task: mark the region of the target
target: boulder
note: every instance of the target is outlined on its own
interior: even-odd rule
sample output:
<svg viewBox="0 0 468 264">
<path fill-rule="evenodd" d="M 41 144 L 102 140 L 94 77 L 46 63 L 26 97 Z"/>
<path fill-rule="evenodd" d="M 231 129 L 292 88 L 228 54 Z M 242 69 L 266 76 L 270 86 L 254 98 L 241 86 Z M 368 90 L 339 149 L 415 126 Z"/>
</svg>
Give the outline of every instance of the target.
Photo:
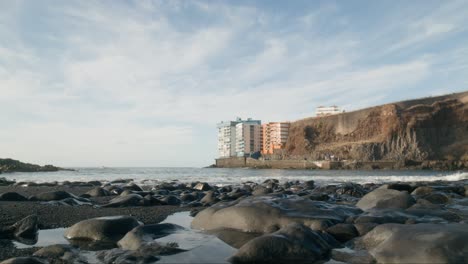
<svg viewBox="0 0 468 264">
<path fill-rule="evenodd" d="M 307 189 L 311 190 L 315 188 L 315 182 L 312 180 L 308 180 L 310 181 L 305 181 L 303 184 L 304 188 Z"/>
<path fill-rule="evenodd" d="M 0 200 L 5 201 L 27 201 L 28 199 L 22 195 L 15 192 L 8 192 L 0 194 Z"/>
<path fill-rule="evenodd" d="M 216 203 L 220 200 L 216 198 L 214 191 L 208 191 L 204 197 L 200 200 L 201 203 L 205 205 L 211 205 Z"/>
<path fill-rule="evenodd" d="M 341 184 L 336 187 L 335 193 L 341 195 L 348 195 L 354 197 L 361 197 L 366 194 L 366 190 L 359 184 L 353 183 L 348 182 L 350 183 L 347 183 Z"/>
<path fill-rule="evenodd" d="M 360 209 L 351 206 L 341 205 L 334 205 L 327 203 L 293 196 L 288 198 L 264 196 L 256 196 L 230 202 L 220 202 L 198 213 L 192 222 L 192 227 L 198 229 L 210 230 L 219 229 L 233 229 L 247 232 L 268 233 L 279 229 L 286 226 L 291 223 L 297 222 L 316 230 L 324 230 L 331 225 L 342 222 L 349 216 L 363 213 Z"/>
<path fill-rule="evenodd" d="M 411 225 L 391 224 L 385 224 L 376 227 L 364 236 L 356 241 L 356 247 L 367 249 L 371 255 L 375 258 L 378 263 L 468 263 L 468 224 L 415 224 Z"/>
<path fill-rule="evenodd" d="M 411 193 L 414 189 L 414 187 L 408 184 L 400 183 L 392 183 L 387 185 L 387 189 L 391 189 L 401 191 L 408 191 L 406 192 Z"/>
<path fill-rule="evenodd" d="M 117 243 L 119 247 L 125 250 L 136 250 L 146 245 L 150 245 L 155 243 L 155 239 L 163 237 L 168 235 L 178 230 L 182 230 L 183 227 L 174 224 L 166 223 L 158 224 L 138 226 L 130 231 Z"/>
<path fill-rule="evenodd" d="M 107 242 L 116 242 L 122 238 L 125 234 L 134 228 L 141 224 L 133 217 L 127 216 L 116 216 L 114 217 L 103 217 L 90 219 L 79 222 L 75 224 L 66 230 L 65 235 L 66 239 L 77 240 L 87 240 Z"/>
<path fill-rule="evenodd" d="M 380 209 L 395 208 L 399 208 L 404 209 L 408 208 L 415 203 L 414 198 L 405 191 L 401 192 L 396 190 L 379 188 L 367 194 L 360 199 L 356 206 L 363 210 Z"/>
<path fill-rule="evenodd" d="M 14 236 L 20 238 L 33 238 L 33 239 L 37 237 L 38 227 L 38 219 L 37 215 L 31 215 L 17 222 L 12 226 L 14 229 Z"/>
<path fill-rule="evenodd" d="M 326 229 L 326 233 L 327 232 L 332 235 L 335 239 L 341 242 L 345 242 L 350 240 L 358 236 L 359 236 L 359 234 L 357 230 L 353 224 L 349 224 L 341 223 L 343 224 L 338 224 L 330 227 Z"/>
<path fill-rule="evenodd" d="M 159 200 L 162 204 L 169 205 L 179 205 L 181 204 L 181 200 L 175 196 L 173 195 L 169 195 L 164 197 L 159 199 Z"/>
<path fill-rule="evenodd" d="M 41 193 L 35 196 L 32 196 L 34 200 L 35 199 L 41 201 L 53 201 L 62 200 L 68 198 L 79 198 L 74 195 L 65 191 L 50 191 L 52 192 L 47 192 Z"/>
<path fill-rule="evenodd" d="M 266 195 L 272 192 L 272 190 L 261 185 L 255 187 L 252 193 L 253 196 L 259 196 Z"/>
<path fill-rule="evenodd" d="M 325 233 L 314 231 L 300 224 L 294 223 L 285 227 L 274 233 L 265 235 L 252 239 L 241 247 L 235 255 L 230 258 L 231 263 L 298 263 L 313 263 L 318 261 L 327 259 L 331 249 L 340 244 L 330 236 Z"/>
<path fill-rule="evenodd" d="M 332 249 L 331 253 L 331 257 L 333 260 L 351 264 L 373 264 L 375 263 L 375 259 L 365 250 L 357 250 L 359 251 L 352 250 L 348 248 L 341 248 L 337 249 Z"/>
<path fill-rule="evenodd" d="M 107 190 L 101 187 L 96 187 L 85 193 L 87 194 L 91 197 L 98 197 L 109 196 L 110 194 L 111 193 Z"/>
<path fill-rule="evenodd" d="M 33 256 L 47 259 L 56 260 L 60 259 L 65 261 L 67 262 L 71 262 L 75 260 L 79 257 L 79 251 L 75 248 L 73 246 L 64 244 L 55 244 L 57 245 L 52 245 L 44 247 L 40 249 L 33 254 Z"/>
<path fill-rule="evenodd" d="M 434 204 L 447 204 L 450 200 L 450 199 L 446 194 L 439 192 L 434 192 L 432 193 L 427 195 L 423 197 L 426 200 Z"/>
<path fill-rule="evenodd" d="M 132 184 L 128 184 L 122 187 L 122 189 L 127 190 L 139 192 L 143 191 L 143 189 L 141 187 L 134 183 L 130 183 Z"/>
<path fill-rule="evenodd" d="M 128 194 L 130 195 L 123 196 L 119 196 L 110 200 L 108 204 L 103 205 L 103 207 L 120 207 L 133 206 L 137 206 L 142 205 L 143 196 L 136 194 Z"/>
</svg>

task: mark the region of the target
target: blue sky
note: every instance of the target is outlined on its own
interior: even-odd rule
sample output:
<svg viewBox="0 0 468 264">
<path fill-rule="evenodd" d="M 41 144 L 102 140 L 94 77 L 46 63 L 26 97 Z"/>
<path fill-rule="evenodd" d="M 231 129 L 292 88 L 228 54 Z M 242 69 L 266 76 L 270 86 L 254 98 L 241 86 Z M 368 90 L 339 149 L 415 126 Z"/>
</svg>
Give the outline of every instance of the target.
<svg viewBox="0 0 468 264">
<path fill-rule="evenodd" d="M 468 90 L 468 1 L 161 1 L 16 1 L 0 0 L 0 156 L 42 164 L 52 163 L 63 166 L 203 166 L 211 164 L 216 155 L 216 123 L 239 116 L 271 121 L 294 120 L 314 115 L 315 106 L 337 104 L 348 111 L 394 101 Z"/>
</svg>

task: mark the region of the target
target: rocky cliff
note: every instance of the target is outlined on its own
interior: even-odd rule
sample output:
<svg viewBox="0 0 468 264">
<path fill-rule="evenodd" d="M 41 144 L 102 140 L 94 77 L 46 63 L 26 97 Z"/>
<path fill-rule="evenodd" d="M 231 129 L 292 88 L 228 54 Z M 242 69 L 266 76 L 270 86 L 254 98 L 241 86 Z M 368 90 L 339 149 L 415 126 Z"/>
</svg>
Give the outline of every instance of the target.
<svg viewBox="0 0 468 264">
<path fill-rule="evenodd" d="M 468 91 L 455 94 L 393 103 L 341 114 L 330 116 L 303 119 L 292 123 L 285 150 L 287 158 L 306 158 L 318 160 L 333 156 L 341 160 L 375 161 L 384 160 L 412 162 L 431 160 L 468 160 Z"/>
</svg>

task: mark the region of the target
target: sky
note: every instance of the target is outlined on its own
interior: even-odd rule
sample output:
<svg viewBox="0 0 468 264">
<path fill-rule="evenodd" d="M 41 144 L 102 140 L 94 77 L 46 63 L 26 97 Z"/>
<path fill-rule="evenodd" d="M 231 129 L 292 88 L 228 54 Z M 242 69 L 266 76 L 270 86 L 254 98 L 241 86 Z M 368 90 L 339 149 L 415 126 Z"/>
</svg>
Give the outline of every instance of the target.
<svg viewBox="0 0 468 264">
<path fill-rule="evenodd" d="M 26 162 L 72 167 L 103 166 L 200 167 L 212 164 L 217 154 L 217 122 L 238 117 L 259 119 L 263 121 L 290 121 L 313 116 L 318 105 L 337 105 L 347 111 L 407 99 L 439 95 L 468 90 L 468 1 L 432 1 L 428 0 L 400 1 L 328 1 L 269 1 L 158 1 L 144 0 L 124 1 L 0 0 L 0 158 L 15 158 Z"/>
</svg>

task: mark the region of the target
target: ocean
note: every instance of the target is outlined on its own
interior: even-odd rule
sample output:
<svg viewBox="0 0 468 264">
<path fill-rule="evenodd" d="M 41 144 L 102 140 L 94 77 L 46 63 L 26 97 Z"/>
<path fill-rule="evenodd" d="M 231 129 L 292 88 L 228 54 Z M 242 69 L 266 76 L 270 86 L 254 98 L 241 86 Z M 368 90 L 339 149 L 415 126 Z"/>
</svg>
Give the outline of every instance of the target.
<svg viewBox="0 0 468 264">
<path fill-rule="evenodd" d="M 4 177 L 11 180 L 39 182 L 88 181 L 95 180 L 106 182 L 121 179 L 133 179 L 135 183 L 143 185 L 152 185 L 159 182 L 166 181 L 177 181 L 186 183 L 198 181 L 205 182 L 216 185 L 225 185 L 236 184 L 249 181 L 260 183 L 267 179 L 272 178 L 277 179 L 281 182 L 298 180 L 302 181 L 313 180 L 319 185 L 336 184 L 345 182 L 366 183 L 380 183 L 401 181 L 401 182 L 424 181 L 434 181 L 438 180 L 451 181 L 463 180 L 468 179 L 468 172 L 406 170 L 290 170 L 268 169 L 230 168 L 175 168 L 150 167 L 146 168 L 72 168 L 76 171 L 41 172 L 35 173 L 15 173 L 1 174 L 0 177 Z"/>
</svg>

